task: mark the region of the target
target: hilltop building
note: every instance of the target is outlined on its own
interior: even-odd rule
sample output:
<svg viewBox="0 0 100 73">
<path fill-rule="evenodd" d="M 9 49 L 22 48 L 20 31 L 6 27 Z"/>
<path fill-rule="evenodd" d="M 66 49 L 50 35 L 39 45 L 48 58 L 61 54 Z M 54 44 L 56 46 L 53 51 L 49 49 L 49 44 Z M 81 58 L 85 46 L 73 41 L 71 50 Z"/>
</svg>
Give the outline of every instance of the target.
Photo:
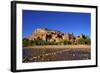
<svg viewBox="0 0 100 73">
<path fill-rule="evenodd" d="M 36 39 L 41 40 L 43 40 L 53 42 L 59 42 L 63 40 L 67 40 L 73 42 L 77 42 L 77 40 L 84 38 L 85 38 L 85 35 L 81 34 L 80 36 L 75 36 L 72 32 L 71 34 L 69 33 L 63 33 L 59 31 L 46 29 L 44 28 L 38 28 L 40 29 L 36 29 L 28 38 L 30 40 L 38 40 Z"/>
</svg>

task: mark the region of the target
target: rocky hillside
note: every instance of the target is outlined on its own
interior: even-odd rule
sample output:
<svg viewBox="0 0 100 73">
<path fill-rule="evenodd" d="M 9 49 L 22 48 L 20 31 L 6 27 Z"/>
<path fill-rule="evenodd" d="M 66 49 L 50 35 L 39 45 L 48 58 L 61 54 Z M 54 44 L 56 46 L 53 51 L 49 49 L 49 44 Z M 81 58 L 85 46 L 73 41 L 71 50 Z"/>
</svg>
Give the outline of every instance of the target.
<svg viewBox="0 0 100 73">
<path fill-rule="evenodd" d="M 82 34 L 79 36 L 74 36 L 73 32 L 72 34 L 69 34 L 68 32 L 68 34 L 60 32 L 61 31 L 52 30 L 44 28 L 39 28 L 34 31 L 33 32 L 28 38 L 30 40 L 43 40 L 51 42 L 61 42 L 63 40 L 67 40 L 73 42 L 78 41 L 76 40 L 86 37 Z"/>
</svg>

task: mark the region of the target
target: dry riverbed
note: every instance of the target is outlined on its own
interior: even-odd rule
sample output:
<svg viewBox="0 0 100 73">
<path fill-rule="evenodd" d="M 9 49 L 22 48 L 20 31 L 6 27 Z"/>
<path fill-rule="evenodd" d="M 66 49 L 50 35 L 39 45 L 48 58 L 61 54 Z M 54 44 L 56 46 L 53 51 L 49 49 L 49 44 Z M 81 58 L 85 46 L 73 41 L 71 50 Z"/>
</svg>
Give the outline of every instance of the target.
<svg viewBox="0 0 100 73">
<path fill-rule="evenodd" d="M 84 60 L 91 59 L 91 49 L 90 45 L 69 45 L 63 46 L 65 45 L 58 45 L 60 46 L 56 45 L 51 45 L 53 46 L 49 45 L 50 46 L 45 45 L 47 46 L 36 46 L 24 47 L 23 50 L 23 61 L 24 63 L 31 62 L 37 62 L 52 61 L 62 61 L 67 60 L 65 61 L 70 60 Z"/>
<path fill-rule="evenodd" d="M 44 45 L 40 46 L 33 46 L 25 47 L 23 48 L 30 49 L 69 49 L 82 50 L 88 50 L 86 51 L 90 50 L 91 46 L 89 45 Z"/>
</svg>

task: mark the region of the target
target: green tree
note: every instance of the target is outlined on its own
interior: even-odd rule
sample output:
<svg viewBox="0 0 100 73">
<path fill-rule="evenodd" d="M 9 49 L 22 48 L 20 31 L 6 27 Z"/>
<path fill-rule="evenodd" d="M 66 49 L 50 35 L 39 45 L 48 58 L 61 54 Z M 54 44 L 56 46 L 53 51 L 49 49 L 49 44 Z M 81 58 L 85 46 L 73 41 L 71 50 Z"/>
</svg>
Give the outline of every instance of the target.
<svg viewBox="0 0 100 73">
<path fill-rule="evenodd" d="M 30 42 L 28 39 L 24 38 L 23 41 L 23 47 L 25 47 L 29 46 Z"/>
<path fill-rule="evenodd" d="M 65 40 L 63 42 L 64 45 L 68 45 L 72 44 L 71 41 Z"/>
<path fill-rule="evenodd" d="M 85 44 L 85 40 L 83 39 L 79 39 L 77 42 L 77 44 Z"/>
<path fill-rule="evenodd" d="M 90 45 L 91 43 L 91 39 L 88 37 L 86 37 L 85 42 L 85 44 Z"/>
<path fill-rule="evenodd" d="M 91 44 L 91 39 L 88 37 L 84 37 L 86 38 L 79 39 L 77 42 L 77 44 L 89 45 Z"/>
</svg>

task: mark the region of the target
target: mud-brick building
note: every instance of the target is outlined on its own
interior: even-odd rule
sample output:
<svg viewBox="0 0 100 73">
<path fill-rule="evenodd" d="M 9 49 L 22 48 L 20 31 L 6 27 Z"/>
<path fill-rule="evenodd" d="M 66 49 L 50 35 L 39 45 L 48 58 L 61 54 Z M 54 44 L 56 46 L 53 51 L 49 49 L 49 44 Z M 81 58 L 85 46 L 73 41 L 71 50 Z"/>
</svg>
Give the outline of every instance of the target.
<svg viewBox="0 0 100 73">
<path fill-rule="evenodd" d="M 81 34 L 80 36 L 76 36 L 72 33 L 63 33 L 59 31 L 46 29 L 44 28 L 38 28 L 40 29 L 36 29 L 28 38 L 30 40 L 38 40 L 36 39 L 41 40 L 43 40 L 53 42 L 59 42 L 63 40 L 67 40 L 73 42 L 75 42 L 80 39 L 85 37 L 85 35 Z"/>
</svg>

